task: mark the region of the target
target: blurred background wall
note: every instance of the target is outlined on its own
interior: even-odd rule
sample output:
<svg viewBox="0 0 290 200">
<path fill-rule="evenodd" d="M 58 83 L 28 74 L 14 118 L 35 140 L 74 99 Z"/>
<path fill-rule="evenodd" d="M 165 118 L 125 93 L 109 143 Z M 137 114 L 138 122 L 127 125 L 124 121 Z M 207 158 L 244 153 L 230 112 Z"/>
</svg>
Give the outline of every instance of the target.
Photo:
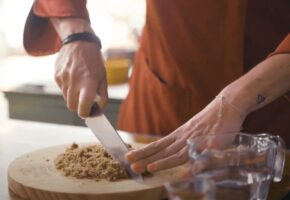
<svg viewBox="0 0 290 200">
<path fill-rule="evenodd" d="M 145 0 L 87 0 L 87 7 L 90 14 L 92 26 L 97 34 L 101 39 L 105 50 L 108 48 L 113 47 L 136 48 L 136 39 L 140 34 L 144 23 L 145 9 Z M 24 53 L 22 45 L 22 36 L 25 20 L 33 2 L 33 0 L 0 0 L 0 57 Z"/>
<path fill-rule="evenodd" d="M 40 84 L 53 85 L 54 88 L 57 88 L 54 82 L 54 62 L 56 55 L 41 57 L 32 57 L 26 54 L 23 48 L 22 40 L 24 25 L 29 11 L 33 3 L 33 0 L 0 0 L 0 120 L 8 117 L 7 105 L 7 101 L 1 91 L 7 91 L 26 83 L 39 85 Z M 87 0 L 87 7 L 89 11 L 92 26 L 96 34 L 101 38 L 103 46 L 102 50 L 105 56 L 109 49 L 120 49 L 134 51 L 138 48 L 138 39 L 141 33 L 145 18 L 145 0 Z"/>
</svg>

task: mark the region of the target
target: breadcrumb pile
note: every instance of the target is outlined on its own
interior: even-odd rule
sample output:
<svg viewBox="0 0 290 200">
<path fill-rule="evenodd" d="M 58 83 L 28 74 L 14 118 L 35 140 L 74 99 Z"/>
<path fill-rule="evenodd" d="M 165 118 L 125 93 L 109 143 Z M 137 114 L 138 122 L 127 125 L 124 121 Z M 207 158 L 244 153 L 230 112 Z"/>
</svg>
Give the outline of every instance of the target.
<svg viewBox="0 0 290 200">
<path fill-rule="evenodd" d="M 112 159 L 112 158 L 103 148 L 100 144 L 93 145 L 81 147 L 80 148 L 78 144 L 74 143 L 66 149 L 64 153 L 58 155 L 54 162 L 57 169 L 62 171 L 65 176 L 70 176 L 75 177 L 81 179 L 92 179 L 98 181 L 102 179 L 105 179 L 109 181 L 115 181 L 121 179 L 127 178 L 129 177 L 127 173 L 121 166 L 119 162 Z"/>
</svg>

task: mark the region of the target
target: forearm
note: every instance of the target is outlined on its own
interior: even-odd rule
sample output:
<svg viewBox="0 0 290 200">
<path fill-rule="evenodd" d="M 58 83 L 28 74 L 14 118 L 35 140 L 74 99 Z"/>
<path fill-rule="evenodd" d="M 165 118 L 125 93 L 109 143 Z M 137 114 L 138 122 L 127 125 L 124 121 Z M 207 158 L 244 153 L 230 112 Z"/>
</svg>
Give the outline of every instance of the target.
<svg viewBox="0 0 290 200">
<path fill-rule="evenodd" d="M 82 18 L 78 18 L 72 17 L 70 18 L 50 18 L 50 22 L 51 21 L 59 36 L 62 39 L 66 38 L 69 35 L 74 34 L 72 33 L 88 32 L 94 33 L 93 29 L 91 27 L 90 22 Z"/>
<path fill-rule="evenodd" d="M 290 90 L 290 54 L 280 54 L 271 57 L 262 62 L 249 72 L 223 89 L 221 93 L 226 97 L 228 102 L 229 102 L 236 107 L 246 115 L 253 111 L 258 109 L 266 105 L 285 93 Z"/>
</svg>

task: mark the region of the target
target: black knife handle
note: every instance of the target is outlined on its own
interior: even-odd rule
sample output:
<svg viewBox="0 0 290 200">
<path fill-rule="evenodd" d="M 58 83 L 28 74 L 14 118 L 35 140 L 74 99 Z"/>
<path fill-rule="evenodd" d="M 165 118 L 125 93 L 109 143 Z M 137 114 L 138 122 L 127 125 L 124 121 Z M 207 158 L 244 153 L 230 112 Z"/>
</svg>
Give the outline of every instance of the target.
<svg viewBox="0 0 290 200">
<path fill-rule="evenodd" d="M 95 102 L 94 103 L 91 108 L 90 113 L 90 117 L 94 117 L 102 114 L 102 110 L 98 104 L 99 103 Z"/>
</svg>

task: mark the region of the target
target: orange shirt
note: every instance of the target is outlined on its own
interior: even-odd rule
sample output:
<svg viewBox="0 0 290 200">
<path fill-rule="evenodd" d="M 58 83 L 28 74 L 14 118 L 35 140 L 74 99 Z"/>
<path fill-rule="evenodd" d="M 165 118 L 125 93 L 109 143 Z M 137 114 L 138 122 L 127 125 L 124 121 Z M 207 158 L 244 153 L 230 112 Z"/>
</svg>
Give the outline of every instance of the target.
<svg viewBox="0 0 290 200">
<path fill-rule="evenodd" d="M 285 53 L 290 53 L 290 4 L 286 1 L 269 0 L 266 4 L 264 0 L 223 0 L 219 1 L 213 0 L 147 0 L 147 10 L 146 21 L 139 50 L 136 56 L 135 65 L 131 79 L 129 95 L 121 107 L 118 126 L 122 129 L 130 132 L 166 135 L 181 125 L 211 101 L 223 87 L 239 77 L 264 59 L 270 54 Z M 88 19 L 88 15 L 85 7 L 86 1 L 78 0 L 56 0 L 52 1 L 36 0 L 27 22 L 24 37 L 24 45 L 27 51 L 34 55 L 50 54 L 59 50 L 60 44 L 59 38 L 46 17 L 55 16 L 76 16 Z M 288 140 L 290 145 L 290 121 L 290 103 L 286 97 L 282 97 L 264 108 L 251 114 L 244 123 L 245 131 L 256 132 L 269 132 L 284 135 L 284 139 Z"/>
</svg>

